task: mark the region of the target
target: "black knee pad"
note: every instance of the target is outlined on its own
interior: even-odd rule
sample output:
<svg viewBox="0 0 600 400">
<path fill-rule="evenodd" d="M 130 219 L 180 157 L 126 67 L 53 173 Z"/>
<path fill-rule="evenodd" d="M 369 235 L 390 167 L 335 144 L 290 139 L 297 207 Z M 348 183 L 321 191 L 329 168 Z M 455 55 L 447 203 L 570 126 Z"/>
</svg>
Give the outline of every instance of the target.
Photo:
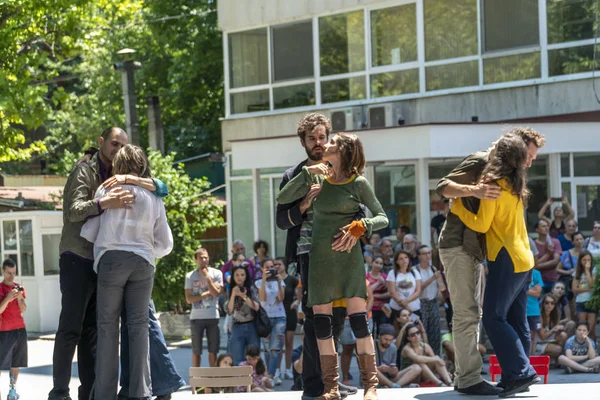
<svg viewBox="0 0 600 400">
<path fill-rule="evenodd" d="M 325 340 L 329 339 L 333 336 L 332 329 L 332 315 L 322 314 L 314 314 L 314 329 L 316 338 L 320 340 Z"/>
<path fill-rule="evenodd" d="M 351 328 L 354 334 L 357 339 L 365 338 L 371 335 L 371 334 L 367 319 L 367 313 L 357 313 L 349 315 L 349 320 Z"/>
</svg>

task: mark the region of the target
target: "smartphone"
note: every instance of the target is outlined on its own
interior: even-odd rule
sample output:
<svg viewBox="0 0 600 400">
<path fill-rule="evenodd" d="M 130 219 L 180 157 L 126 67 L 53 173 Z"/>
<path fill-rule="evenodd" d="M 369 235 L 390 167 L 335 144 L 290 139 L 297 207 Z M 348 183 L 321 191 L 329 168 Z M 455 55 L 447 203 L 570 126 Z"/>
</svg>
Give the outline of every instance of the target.
<svg viewBox="0 0 600 400">
<path fill-rule="evenodd" d="M 562 197 L 553 197 L 550 199 L 554 202 L 562 202 L 563 198 L 562 200 Z"/>
</svg>

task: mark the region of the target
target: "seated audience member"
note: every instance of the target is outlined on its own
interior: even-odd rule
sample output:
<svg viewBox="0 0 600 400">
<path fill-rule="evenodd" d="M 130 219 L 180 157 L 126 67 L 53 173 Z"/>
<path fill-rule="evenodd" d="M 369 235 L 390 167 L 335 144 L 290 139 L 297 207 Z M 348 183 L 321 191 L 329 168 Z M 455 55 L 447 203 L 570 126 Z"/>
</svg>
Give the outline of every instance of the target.
<svg viewBox="0 0 600 400">
<path fill-rule="evenodd" d="M 559 356 L 559 363 L 565 367 L 565 371 L 569 374 L 575 372 L 592 373 L 596 373 L 600 372 L 600 357 L 596 356 L 595 343 L 588 337 L 589 331 L 586 323 L 581 322 L 577 325 L 576 334 L 568 339 L 565 345 L 565 355 Z"/>
<path fill-rule="evenodd" d="M 587 322 L 590 331 L 589 336 L 593 342 L 596 338 L 595 329 L 597 317 L 597 313 L 586 309 L 586 302 L 591 300 L 597 273 L 597 268 L 593 266 L 592 256 L 590 252 L 585 250 L 580 253 L 577 263 L 572 286 L 572 290 L 576 297 L 576 304 L 577 320 Z"/>
<path fill-rule="evenodd" d="M 439 386 L 443 387 L 453 385 L 444 362 L 439 356 L 435 356 L 434 352 L 428 344 L 424 343 L 421 337 L 421 331 L 417 325 L 413 324 L 409 324 L 404 330 L 401 342 L 401 363 L 400 368 L 404 369 L 414 364 L 418 364 L 421 368 L 422 372 L 419 381 L 430 381 Z"/>
<path fill-rule="evenodd" d="M 446 367 L 450 375 L 454 375 L 455 371 L 455 366 L 454 362 L 455 358 L 455 349 L 453 343 L 452 323 L 448 324 L 449 332 L 442 335 L 441 341 L 442 345 L 442 359 L 444 359 Z M 487 350 L 485 346 L 481 343 L 478 343 L 478 351 L 482 357 L 486 354 Z"/>
<path fill-rule="evenodd" d="M 246 361 L 240 363 L 239 366 L 244 366 L 249 365 L 253 367 L 251 390 L 253 392 L 271 392 L 274 385 L 273 380 L 269 378 L 264 361 L 260 358 L 260 349 L 254 345 L 247 345 L 245 352 Z M 237 392 L 247 392 L 247 387 L 238 387 Z"/>
<path fill-rule="evenodd" d="M 565 326 L 565 331 L 568 337 L 573 336 L 575 332 L 576 324 L 572 317 L 566 293 L 566 288 L 564 282 L 558 281 L 553 285 L 551 292 L 552 296 L 556 299 L 556 305 L 558 309 L 559 317 L 559 324 Z"/>
<path fill-rule="evenodd" d="M 538 300 L 541 296 L 543 283 L 541 274 L 538 270 L 532 269 L 532 277 L 527 294 L 527 303 L 526 312 L 531 338 L 535 337 L 537 332 L 541 329 L 541 324 L 539 300 Z M 532 340 L 530 349 L 524 349 L 526 352 L 533 353 L 534 341 Z"/>
<path fill-rule="evenodd" d="M 363 255 L 365 262 L 369 265 L 371 265 L 375 257 L 379 255 L 377 251 L 381 240 L 381 237 L 379 233 L 373 233 L 369 239 L 369 244 L 366 244 L 363 248 Z"/>
<path fill-rule="evenodd" d="M 539 307 L 541 315 L 540 329 L 536 331 L 532 341 L 534 348 L 532 352 L 533 355 L 548 355 L 556 360 L 563 352 L 563 347 L 567 339 L 567 334 L 564 326 L 559 323 L 559 313 L 555 298 L 549 294 L 543 296 Z"/>
<path fill-rule="evenodd" d="M 300 345 L 294 348 L 292 355 L 293 384 L 290 390 L 295 391 L 302 391 L 303 389 L 302 370 L 303 372 L 303 347 L 302 343 L 304 342 L 304 330 L 302 327 L 302 333 L 300 339 Z"/>
<path fill-rule="evenodd" d="M 408 309 L 402 309 L 398 314 L 393 324 L 395 330 L 396 344 L 397 349 L 400 349 L 402 332 L 405 327 L 413 323 L 417 325 L 422 332 L 422 339 L 425 343 L 429 343 L 428 340 L 427 334 L 422 323 L 422 322 L 418 316 L 414 314 Z"/>
<path fill-rule="evenodd" d="M 233 359 L 231 355 L 226 353 L 221 353 L 217 358 L 216 362 L 216 366 L 220 368 L 229 368 L 233 366 Z M 234 393 L 236 388 L 232 387 L 225 387 L 221 388 L 217 387 L 208 388 L 210 387 L 205 387 L 203 392 L 195 392 L 198 393 L 203 393 L 208 394 L 215 393 L 213 394 L 222 393 Z"/>
<path fill-rule="evenodd" d="M 538 213 L 538 218 L 549 224 L 549 234 L 552 238 L 556 238 L 566 232 L 565 220 L 572 219 L 574 216 L 574 212 L 570 204 L 569 204 L 567 196 L 563 196 L 562 203 L 554 208 L 552 212 L 555 220 L 552 220 L 546 216 L 547 210 L 553 205 L 553 198 L 548 198 Z M 565 211 L 563 206 L 567 207 L 569 214 L 565 217 Z"/>
<path fill-rule="evenodd" d="M 397 351 L 395 344 L 393 343 L 394 337 L 394 327 L 388 324 L 381 324 L 380 329 L 379 338 L 375 344 L 377 371 L 377 375 L 380 385 L 390 388 L 398 388 L 407 386 L 412 387 L 414 381 L 421 376 L 421 369 L 418 364 L 414 364 L 407 368 L 400 371 L 396 365 Z"/>
</svg>

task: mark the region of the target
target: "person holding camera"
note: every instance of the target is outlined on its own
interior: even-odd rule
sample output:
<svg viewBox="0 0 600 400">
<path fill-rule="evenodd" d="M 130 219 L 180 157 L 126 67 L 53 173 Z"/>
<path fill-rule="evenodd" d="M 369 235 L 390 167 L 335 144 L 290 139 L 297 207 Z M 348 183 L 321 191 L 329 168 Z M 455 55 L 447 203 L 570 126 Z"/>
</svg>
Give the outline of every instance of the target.
<svg viewBox="0 0 600 400">
<path fill-rule="evenodd" d="M 19 372 L 19 368 L 23 368 L 27 367 L 27 333 L 25 327 L 25 323 L 22 315 L 27 309 L 25 301 L 26 295 L 24 288 L 14 282 L 17 270 L 15 262 L 9 258 L 2 263 L 2 271 L 3 281 L 0 285 L 0 370 L 9 370 L 14 384 L 16 384 Z"/>
<path fill-rule="evenodd" d="M 263 339 L 268 375 L 273 378 L 275 385 L 280 385 L 282 381 L 279 367 L 281 363 L 283 346 L 284 342 L 286 325 L 286 316 L 283 302 L 285 298 L 285 284 L 272 259 L 265 259 L 262 263 L 262 278 L 255 281 L 255 285 L 258 289 L 258 293 L 261 305 L 267 313 L 271 322 L 271 332 L 269 336 Z"/>
<path fill-rule="evenodd" d="M 198 268 L 186 275 L 185 286 L 185 294 L 186 302 L 191 305 L 190 319 L 192 338 L 192 367 L 200 367 L 203 348 L 203 337 L 206 330 L 209 356 L 209 364 L 212 368 L 217 366 L 217 355 L 220 345 L 220 339 L 218 297 L 222 290 L 223 284 L 223 277 L 221 271 L 215 268 L 209 267 L 209 254 L 207 249 L 200 248 L 195 251 L 195 261 Z"/>
<path fill-rule="evenodd" d="M 228 313 L 231 317 L 232 321 L 232 325 L 229 351 L 234 359 L 234 365 L 238 365 L 245 360 L 245 352 L 248 345 L 260 346 L 260 341 L 256 331 L 254 321 L 256 313 L 259 309 L 257 290 L 252 284 L 251 278 L 247 268 L 240 266 L 234 266 L 231 271 L 232 276 L 229 288 L 229 299 L 227 307 Z"/>
</svg>

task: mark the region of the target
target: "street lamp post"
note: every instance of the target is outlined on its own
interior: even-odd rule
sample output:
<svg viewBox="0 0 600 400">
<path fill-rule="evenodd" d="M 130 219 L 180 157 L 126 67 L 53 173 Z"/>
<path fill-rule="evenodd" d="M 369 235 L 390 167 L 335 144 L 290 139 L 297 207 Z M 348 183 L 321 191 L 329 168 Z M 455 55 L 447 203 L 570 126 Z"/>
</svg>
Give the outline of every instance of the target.
<svg viewBox="0 0 600 400">
<path fill-rule="evenodd" d="M 126 130 L 129 136 L 130 142 L 133 144 L 139 145 L 138 121 L 136 107 L 136 99 L 134 79 L 134 71 L 141 68 L 141 63 L 132 59 L 132 55 L 136 51 L 132 49 L 122 49 L 116 53 L 124 58 L 124 60 L 113 64 L 115 70 L 121 71 L 122 77 L 122 87 L 126 119 Z"/>
</svg>

